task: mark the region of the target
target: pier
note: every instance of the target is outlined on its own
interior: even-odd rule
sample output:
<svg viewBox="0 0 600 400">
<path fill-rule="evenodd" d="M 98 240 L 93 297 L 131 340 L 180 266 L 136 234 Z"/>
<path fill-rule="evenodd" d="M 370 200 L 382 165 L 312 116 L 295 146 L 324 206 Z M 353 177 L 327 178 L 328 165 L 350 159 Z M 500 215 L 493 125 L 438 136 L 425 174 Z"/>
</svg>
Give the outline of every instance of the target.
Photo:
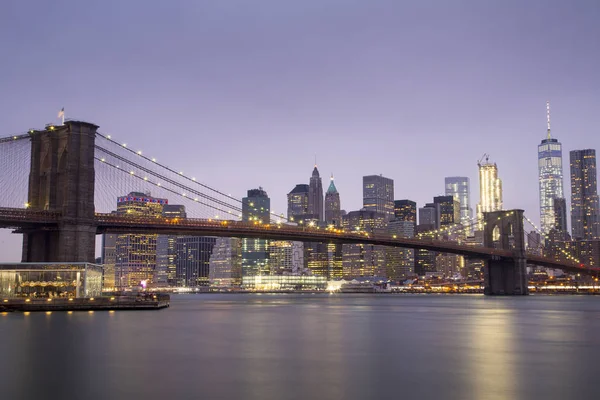
<svg viewBox="0 0 600 400">
<path fill-rule="evenodd" d="M 136 310 L 157 310 L 169 307 L 170 303 L 170 296 L 166 294 L 154 294 L 156 295 L 138 296 L 123 296 L 79 298 L 50 298 L 46 299 L 26 298 L 13 298 L 3 299 L 0 303 L 0 312 L 10 312 L 14 311 L 27 312 L 70 311 Z"/>
</svg>

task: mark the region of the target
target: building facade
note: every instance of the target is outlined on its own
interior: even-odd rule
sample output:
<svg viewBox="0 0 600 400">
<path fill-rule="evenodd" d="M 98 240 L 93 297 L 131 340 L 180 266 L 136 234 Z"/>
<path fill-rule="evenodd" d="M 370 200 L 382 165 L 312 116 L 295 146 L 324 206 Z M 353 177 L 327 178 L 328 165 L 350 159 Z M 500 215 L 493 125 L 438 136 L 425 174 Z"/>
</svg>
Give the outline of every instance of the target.
<svg viewBox="0 0 600 400">
<path fill-rule="evenodd" d="M 570 152 L 571 192 L 571 220 L 572 238 L 575 240 L 591 240 L 600 238 L 599 201 L 597 190 L 596 155 L 595 150 L 591 149 L 575 150 Z"/>
<path fill-rule="evenodd" d="M 434 204 L 438 206 L 439 214 L 438 213 L 439 225 L 441 227 L 445 227 L 461 223 L 460 205 L 459 201 L 455 199 L 451 194 L 446 196 L 438 196 L 434 197 Z"/>
<path fill-rule="evenodd" d="M 406 199 L 401 200 L 394 200 L 394 218 L 398 220 L 404 221 L 408 221 L 413 223 L 413 235 L 414 235 L 417 223 L 417 206 L 416 202 Z"/>
<path fill-rule="evenodd" d="M 318 221 L 324 221 L 324 210 L 323 191 L 322 182 L 316 163 L 315 165 L 309 183 L 308 210 L 308 214 L 313 214 Z"/>
<path fill-rule="evenodd" d="M 343 244 L 343 260 L 342 262 L 344 278 L 371 277 L 371 276 L 386 277 L 387 269 L 385 256 L 386 248 L 383 246 L 365 244 Z M 344 229 L 350 231 L 367 233 L 386 233 L 387 229 L 387 214 L 361 209 L 363 210 L 349 212 L 344 220 Z"/>
<path fill-rule="evenodd" d="M 391 220 L 394 216 L 394 183 L 392 179 L 384 177 L 380 175 L 363 176 L 363 208 L 366 210 L 384 214 L 387 220 Z"/>
<path fill-rule="evenodd" d="M 165 285 L 171 287 L 182 286 L 186 286 L 185 282 L 182 282 L 177 279 L 177 259 L 176 248 L 177 236 L 173 235 L 159 235 L 157 239 L 157 283 L 161 286 Z M 170 218 L 187 218 L 187 214 L 184 205 L 165 204 L 162 211 L 163 217 Z"/>
<path fill-rule="evenodd" d="M 325 197 L 325 221 L 327 225 L 332 225 L 336 227 L 341 226 L 341 211 L 340 196 L 334 183 L 334 179 L 332 174 L 330 184 L 326 192 Z"/>
<path fill-rule="evenodd" d="M 176 238 L 176 279 L 179 286 L 189 287 L 208 286 L 209 284 L 210 259 L 214 246 L 217 238 L 211 237 L 185 236 L 181 236 Z"/>
<path fill-rule="evenodd" d="M 242 241 L 242 276 L 269 275 L 270 271 L 268 261 L 268 241 L 264 239 L 250 239 L 244 238 Z M 248 190 L 247 195 L 242 201 L 242 221 L 266 224 L 270 224 L 270 199 L 265 190 L 260 188 Z"/>
<path fill-rule="evenodd" d="M 388 247 L 386 250 L 386 261 L 387 277 L 392 280 L 399 281 L 403 280 L 414 275 L 414 250 L 405 248 L 395 247 Z M 398 237 L 410 238 L 414 237 L 414 223 L 411 221 L 403 220 L 395 218 L 388 223 L 388 230 L 389 234 Z"/>
<path fill-rule="evenodd" d="M 299 184 L 294 187 L 294 189 L 287 194 L 288 206 L 287 210 L 288 220 L 294 222 L 296 217 L 301 216 L 308 214 L 309 192 L 309 185 L 305 184 Z"/>
<path fill-rule="evenodd" d="M 445 177 L 445 194 L 448 196 L 452 196 L 459 202 L 460 208 L 460 222 L 465 228 L 465 232 L 468 236 L 472 231 L 471 227 L 472 211 L 470 200 L 470 182 L 468 177 Z"/>
<path fill-rule="evenodd" d="M 211 287 L 222 288 L 241 287 L 242 279 L 242 240 L 238 238 L 217 238 L 213 247 L 209 262 L 209 282 Z"/>
<path fill-rule="evenodd" d="M 479 178 L 480 200 L 477 209 L 478 230 L 483 229 L 483 213 L 486 212 L 500 211 L 503 207 L 502 183 L 498 176 L 498 168 L 496 164 L 489 162 L 489 158 L 487 155 L 485 162 L 478 162 L 479 172 Z"/>
<path fill-rule="evenodd" d="M 157 244 L 158 234 L 121 234 L 116 237 L 115 252 L 115 285 L 119 288 L 138 286 L 143 283 L 150 285 L 156 285 L 157 281 Z M 127 195 L 118 198 L 116 214 L 121 215 L 161 218 L 164 205 L 168 204 L 168 199 L 153 198 L 149 193 L 132 192 Z"/>
</svg>

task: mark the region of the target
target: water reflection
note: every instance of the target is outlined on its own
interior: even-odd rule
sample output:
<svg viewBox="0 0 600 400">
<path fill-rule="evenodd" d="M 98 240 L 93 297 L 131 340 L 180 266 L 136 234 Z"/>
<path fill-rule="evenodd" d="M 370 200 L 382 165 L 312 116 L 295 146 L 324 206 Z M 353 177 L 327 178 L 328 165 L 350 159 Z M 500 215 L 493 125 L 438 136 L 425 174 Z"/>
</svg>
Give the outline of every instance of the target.
<svg viewBox="0 0 600 400">
<path fill-rule="evenodd" d="M 442 398 L 446 399 L 595 398 L 597 360 L 600 355 L 600 301 L 592 297 L 485 298 L 481 296 L 418 296 L 322 295 L 314 296 L 188 295 L 173 298 L 172 308 L 159 312 L 31 313 L 3 315 L 0 319 L 0 336 L 5 344 L 0 361 L 0 383 L 2 398 L 171 399 L 223 398 L 266 399 L 361 399 L 377 397 L 400 398 Z"/>
</svg>

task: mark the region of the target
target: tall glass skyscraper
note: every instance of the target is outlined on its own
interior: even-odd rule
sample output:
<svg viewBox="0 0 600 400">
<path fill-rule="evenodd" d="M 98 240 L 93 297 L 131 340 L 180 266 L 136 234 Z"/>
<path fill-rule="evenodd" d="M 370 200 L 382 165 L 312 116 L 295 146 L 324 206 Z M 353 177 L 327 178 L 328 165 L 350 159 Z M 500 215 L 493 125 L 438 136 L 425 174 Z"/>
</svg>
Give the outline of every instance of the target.
<svg viewBox="0 0 600 400">
<path fill-rule="evenodd" d="M 249 276 L 258 276 L 269 275 L 268 252 L 268 241 L 264 239 L 254 239 L 244 238 L 242 241 L 242 277 Z M 247 197 L 242 199 L 242 222 L 252 222 L 266 224 L 270 224 L 270 199 L 265 191 L 260 187 L 257 189 L 252 189 L 247 191 Z"/>
<path fill-rule="evenodd" d="M 445 177 L 445 194 L 448 196 L 453 196 L 460 204 L 460 223 L 465 227 L 469 227 L 472 216 L 472 211 L 470 203 L 470 185 L 468 177 Z M 464 233 L 469 234 L 471 230 L 470 228 L 466 228 Z"/>
<path fill-rule="evenodd" d="M 599 200 L 597 190 L 596 155 L 594 149 L 587 149 L 583 150 L 575 150 L 570 152 L 571 192 L 571 221 L 572 237 L 577 240 L 586 239 L 600 239 L 600 219 Z"/>
<path fill-rule="evenodd" d="M 563 178 L 562 155 L 562 144 L 556 139 L 551 137 L 549 109 L 549 103 L 547 103 L 547 136 L 538 146 L 539 195 L 540 205 L 540 222 L 542 231 L 546 236 L 554 226 L 555 220 L 554 211 L 554 198 L 563 198 Z"/>
</svg>

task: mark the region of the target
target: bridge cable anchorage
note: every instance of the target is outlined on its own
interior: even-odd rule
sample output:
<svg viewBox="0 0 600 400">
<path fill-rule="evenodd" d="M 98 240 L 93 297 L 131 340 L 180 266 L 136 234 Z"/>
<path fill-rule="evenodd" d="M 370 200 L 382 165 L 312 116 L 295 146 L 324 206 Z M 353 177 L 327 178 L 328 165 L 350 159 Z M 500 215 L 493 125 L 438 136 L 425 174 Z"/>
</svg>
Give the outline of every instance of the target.
<svg viewBox="0 0 600 400">
<path fill-rule="evenodd" d="M 571 254 L 567 252 L 565 248 L 557 247 L 556 248 L 556 249 L 563 253 L 567 259 L 567 261 L 573 261 L 578 264 L 580 265 L 582 264 L 580 260 L 576 258 Z M 524 219 L 533 227 L 535 231 L 541 235 L 545 240 L 550 240 L 550 236 L 542 232 L 529 218 L 524 215 Z"/>
<path fill-rule="evenodd" d="M 101 133 L 97 132 L 97 136 L 107 141 L 132 154 L 156 165 L 193 183 L 201 186 L 217 194 L 239 203 L 243 204 L 243 200 L 234 197 L 211 187 L 205 184 L 198 182 L 195 178 L 191 178 L 183 174 L 183 173 L 156 161 L 156 159 L 147 157 L 140 151 L 136 151 L 122 144 L 120 144 L 111 138 L 110 135 L 105 135 Z M 288 221 L 288 218 L 281 213 L 272 212 L 270 209 L 268 213 L 278 219 Z"/>
<path fill-rule="evenodd" d="M 217 211 L 222 212 L 226 215 L 230 214 L 229 210 L 222 209 L 208 203 L 197 200 L 190 199 L 189 197 L 183 196 L 178 192 L 172 189 L 161 185 L 157 182 L 153 182 L 146 180 L 141 176 L 136 174 L 132 174 L 126 170 L 118 167 L 114 164 L 102 159 L 95 157 L 95 159 L 102 162 L 103 164 L 113 168 L 116 170 L 128 175 L 136 179 L 146 182 L 146 184 L 153 185 L 163 190 L 185 198 L 198 204 L 202 205 L 207 206 Z"/>
<path fill-rule="evenodd" d="M 96 146 L 97 149 L 124 163 L 155 177 L 163 182 L 167 182 L 181 189 L 199 196 L 223 206 L 227 207 L 238 212 L 243 211 L 240 207 L 230 204 L 201 192 L 158 173 L 153 171 L 117 154 L 99 146 Z M 100 158 L 99 161 L 106 163 L 106 158 Z"/>
</svg>

